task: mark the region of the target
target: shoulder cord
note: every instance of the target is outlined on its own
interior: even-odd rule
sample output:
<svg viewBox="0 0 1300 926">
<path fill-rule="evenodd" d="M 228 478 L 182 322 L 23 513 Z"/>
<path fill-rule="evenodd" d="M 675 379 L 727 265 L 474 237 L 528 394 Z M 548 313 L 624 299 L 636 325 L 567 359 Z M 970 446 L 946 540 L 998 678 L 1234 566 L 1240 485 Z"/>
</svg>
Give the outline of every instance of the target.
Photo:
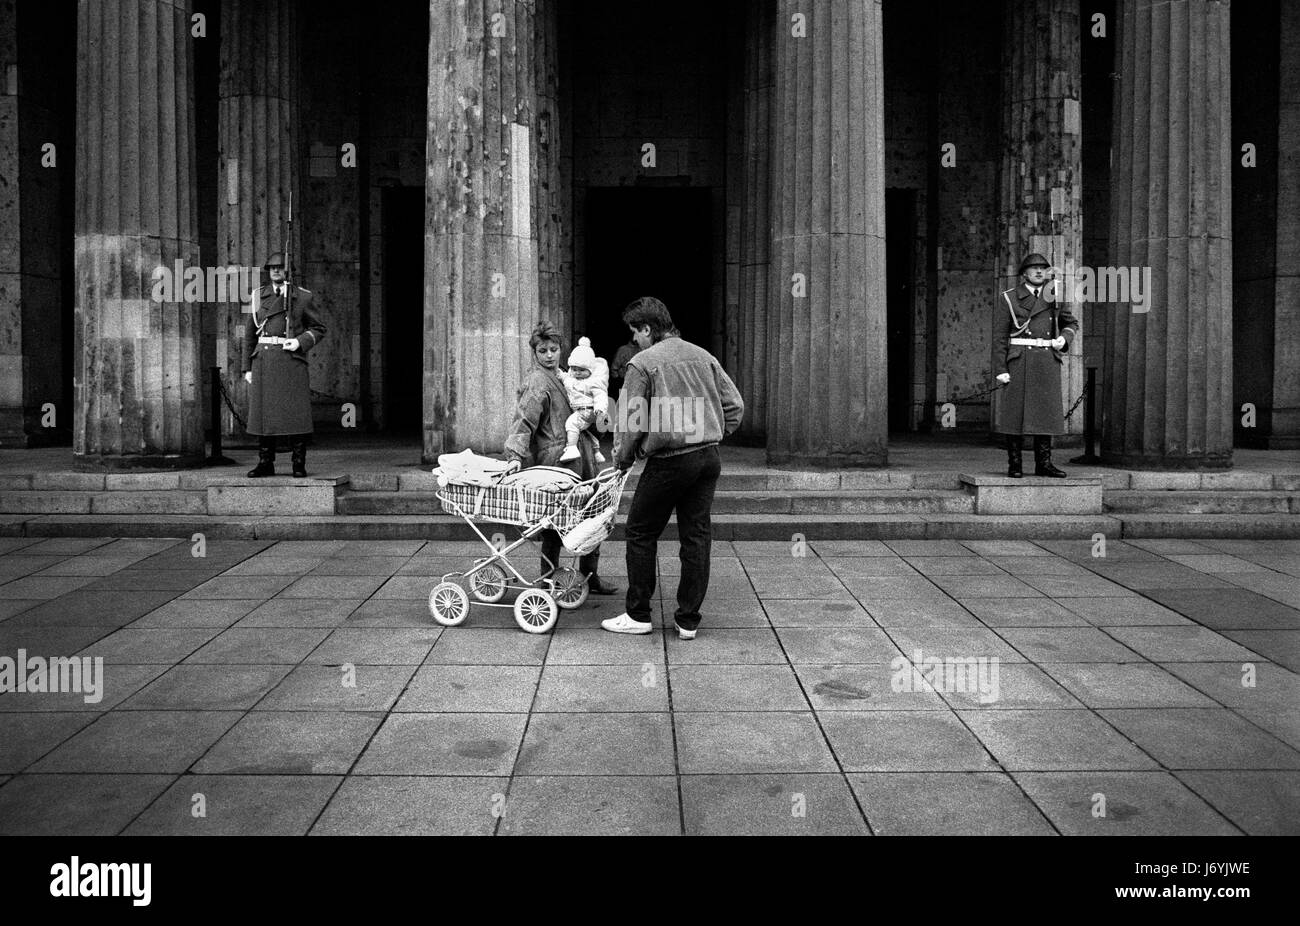
<svg viewBox="0 0 1300 926">
<path fill-rule="evenodd" d="M 1032 317 L 1026 320 L 1023 325 L 1019 324 L 1010 300 L 1009 292 L 1004 292 L 1003 295 L 1008 307 L 1012 322 L 1013 330 L 1011 336 L 1018 336 L 1022 335 L 1028 330 Z"/>
</svg>

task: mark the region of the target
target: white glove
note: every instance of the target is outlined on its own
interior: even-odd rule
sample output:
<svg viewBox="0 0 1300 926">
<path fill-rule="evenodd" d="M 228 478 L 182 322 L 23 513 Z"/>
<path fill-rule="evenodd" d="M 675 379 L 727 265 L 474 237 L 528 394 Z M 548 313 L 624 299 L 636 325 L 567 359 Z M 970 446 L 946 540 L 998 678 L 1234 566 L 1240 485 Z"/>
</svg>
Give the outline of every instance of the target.
<svg viewBox="0 0 1300 926">
<path fill-rule="evenodd" d="M 1054 349 L 1061 350 L 1066 347 L 1066 340 L 1063 336 L 1059 336 L 1052 340 L 1052 346 Z"/>
<path fill-rule="evenodd" d="M 299 340 L 296 338 L 290 338 L 282 345 L 282 349 L 288 351 L 295 351 L 299 348 L 300 344 Z"/>
<path fill-rule="evenodd" d="M 1006 384 L 1010 382 L 1011 378 L 1009 373 L 1001 373 L 996 376 L 996 380 L 1002 384 Z"/>
<path fill-rule="evenodd" d="M 246 383 L 250 384 L 252 383 L 253 375 L 252 370 L 245 372 L 244 377 Z"/>
</svg>

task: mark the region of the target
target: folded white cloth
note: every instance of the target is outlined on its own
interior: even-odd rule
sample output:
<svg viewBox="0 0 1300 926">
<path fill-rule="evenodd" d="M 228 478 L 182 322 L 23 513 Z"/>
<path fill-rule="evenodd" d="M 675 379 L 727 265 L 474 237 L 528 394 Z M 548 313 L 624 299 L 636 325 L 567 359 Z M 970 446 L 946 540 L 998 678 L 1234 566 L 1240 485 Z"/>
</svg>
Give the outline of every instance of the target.
<svg viewBox="0 0 1300 926">
<path fill-rule="evenodd" d="M 438 460 L 439 466 L 432 471 L 437 476 L 439 486 L 443 487 L 452 483 L 466 485 L 489 486 L 496 485 L 504 474 L 516 468 L 517 464 L 479 455 L 467 448 L 460 453 L 439 455 Z"/>
<path fill-rule="evenodd" d="M 531 489 L 554 491 L 561 491 L 572 487 L 581 481 L 577 474 L 567 468 L 551 466 L 533 466 L 505 476 L 501 481 L 500 485 L 521 485 Z"/>
</svg>

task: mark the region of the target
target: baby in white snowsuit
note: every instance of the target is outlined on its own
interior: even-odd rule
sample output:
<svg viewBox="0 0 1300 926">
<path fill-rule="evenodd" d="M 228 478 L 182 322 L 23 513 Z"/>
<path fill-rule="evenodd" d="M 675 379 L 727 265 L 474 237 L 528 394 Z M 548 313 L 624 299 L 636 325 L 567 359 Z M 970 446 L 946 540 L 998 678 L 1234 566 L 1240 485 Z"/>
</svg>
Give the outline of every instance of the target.
<svg viewBox="0 0 1300 926">
<path fill-rule="evenodd" d="M 558 370 L 558 375 L 565 386 L 572 412 L 565 422 L 567 445 L 559 460 L 564 462 L 580 458 L 577 442 L 581 433 L 591 427 L 599 414 L 606 414 L 608 410 L 608 392 L 609 370 L 605 360 L 594 355 L 588 338 L 582 337 L 568 359 L 568 372 Z M 602 464 L 606 459 L 596 444 L 595 461 Z"/>
</svg>

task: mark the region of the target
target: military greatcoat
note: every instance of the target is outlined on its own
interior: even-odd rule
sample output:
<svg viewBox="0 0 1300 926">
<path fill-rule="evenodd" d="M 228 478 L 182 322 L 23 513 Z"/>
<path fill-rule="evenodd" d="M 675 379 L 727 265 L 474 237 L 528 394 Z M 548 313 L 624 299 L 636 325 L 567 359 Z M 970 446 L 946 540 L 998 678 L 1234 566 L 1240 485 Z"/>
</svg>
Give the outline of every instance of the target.
<svg viewBox="0 0 1300 926">
<path fill-rule="evenodd" d="M 307 353 L 322 341 L 326 330 L 315 308 L 312 292 L 300 287 L 294 287 L 288 313 L 285 298 L 277 294 L 273 285 L 268 283 L 254 293 L 250 303 L 251 315 L 246 323 L 242 359 L 244 372 L 253 371 L 253 378 L 248 390 L 249 402 L 247 433 L 262 436 L 298 435 L 313 432 Z M 298 338 L 299 346 L 295 351 L 287 351 L 280 344 L 258 343 L 262 337 Z"/>
<path fill-rule="evenodd" d="M 993 393 L 993 429 L 996 433 L 1015 435 L 1061 435 L 1066 433 L 1061 388 L 1061 366 L 1079 327 L 1077 320 L 1065 305 L 1044 300 L 1042 296 L 1050 292 L 1047 285 L 1037 295 L 1023 283 L 1014 289 L 1001 293 L 994 308 L 998 334 L 994 374 L 1010 373 L 1010 382 Z M 1012 339 L 1054 339 L 1059 335 L 1066 339 L 1065 349 L 1012 344 Z"/>
</svg>

